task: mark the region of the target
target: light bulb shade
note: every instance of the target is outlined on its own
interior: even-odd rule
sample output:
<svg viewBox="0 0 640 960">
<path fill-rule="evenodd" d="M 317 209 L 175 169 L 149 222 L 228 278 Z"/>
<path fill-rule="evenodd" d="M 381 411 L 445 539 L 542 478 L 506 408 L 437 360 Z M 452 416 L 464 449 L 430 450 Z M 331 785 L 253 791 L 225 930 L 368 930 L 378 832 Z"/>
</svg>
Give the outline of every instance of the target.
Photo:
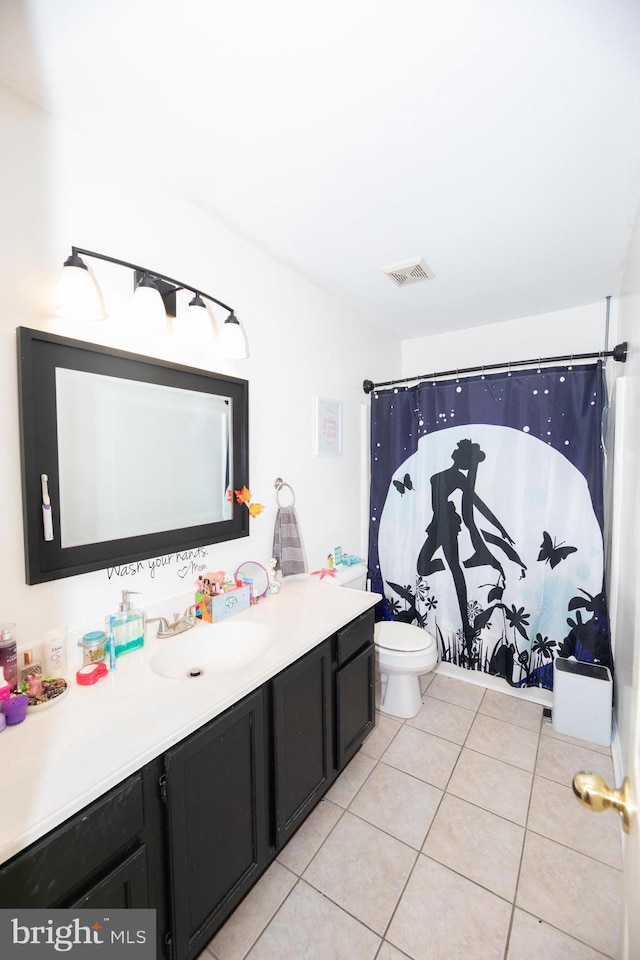
<svg viewBox="0 0 640 960">
<path fill-rule="evenodd" d="M 55 314 L 63 319 L 85 321 L 100 320 L 104 319 L 104 311 L 99 292 L 96 284 L 86 265 L 78 255 L 72 254 L 65 262 L 58 279 L 55 297 Z"/>
<path fill-rule="evenodd" d="M 221 349 L 224 356 L 229 359 L 245 359 L 249 356 L 248 351 L 247 342 L 243 331 L 233 311 L 232 311 L 223 324 L 220 336 L 221 345 Z"/>
<path fill-rule="evenodd" d="M 162 297 L 155 283 L 151 277 L 144 275 L 137 285 L 133 297 L 133 311 L 134 321 L 141 331 L 150 334 L 168 334 L 167 317 Z"/>
<path fill-rule="evenodd" d="M 182 339 L 191 343 L 200 343 L 204 346 L 209 344 L 213 338 L 213 327 L 206 303 L 200 295 L 196 293 L 186 309 L 178 314 L 173 324 L 173 332 Z"/>
</svg>

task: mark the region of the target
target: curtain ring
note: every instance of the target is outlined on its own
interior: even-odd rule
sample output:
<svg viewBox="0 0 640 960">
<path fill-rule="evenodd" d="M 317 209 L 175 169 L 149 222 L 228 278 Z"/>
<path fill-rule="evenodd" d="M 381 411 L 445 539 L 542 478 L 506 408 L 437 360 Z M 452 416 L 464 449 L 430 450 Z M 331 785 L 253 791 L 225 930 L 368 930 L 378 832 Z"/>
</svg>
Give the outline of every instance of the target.
<svg viewBox="0 0 640 960">
<path fill-rule="evenodd" d="M 541 373 L 541 359 L 539 356 L 537 371 L 537 373 Z"/>
<path fill-rule="evenodd" d="M 573 354 L 571 354 L 570 357 L 570 362 L 568 368 L 570 370 L 574 369 L 573 368 Z"/>
<path fill-rule="evenodd" d="M 481 379 L 484 380 L 485 378 L 484 367 L 484 363 L 481 367 Z"/>
<path fill-rule="evenodd" d="M 508 369 L 507 376 L 510 377 L 511 377 L 512 373 L 511 372 L 511 363 L 509 360 L 508 365 Z"/>
</svg>

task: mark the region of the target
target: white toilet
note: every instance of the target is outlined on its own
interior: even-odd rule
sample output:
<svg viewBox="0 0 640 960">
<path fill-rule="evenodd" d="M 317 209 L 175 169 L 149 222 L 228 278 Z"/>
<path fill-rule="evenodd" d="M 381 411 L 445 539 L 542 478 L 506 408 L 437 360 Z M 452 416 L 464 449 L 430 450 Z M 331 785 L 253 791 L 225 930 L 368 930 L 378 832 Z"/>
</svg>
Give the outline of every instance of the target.
<svg viewBox="0 0 640 960">
<path fill-rule="evenodd" d="M 379 708 L 383 713 L 400 718 L 411 718 L 418 713 L 422 705 L 422 699 L 419 677 L 432 671 L 438 660 L 436 640 L 426 631 L 416 626 L 396 621 L 384 621 L 376 623 L 374 636 L 376 651 L 377 669 L 380 675 L 381 691 Z M 354 589 L 367 590 L 367 568 L 365 564 L 336 567 L 336 577 L 326 581 Z"/>
<path fill-rule="evenodd" d="M 422 698 L 419 677 L 430 672 L 435 666 L 438 660 L 436 639 L 431 635 L 417 626 L 396 621 L 382 621 L 376 623 L 374 636 L 376 648 L 378 668 L 381 675 L 381 696 L 380 709 L 383 713 L 400 718 L 410 718 L 415 716 L 422 707 Z"/>
</svg>

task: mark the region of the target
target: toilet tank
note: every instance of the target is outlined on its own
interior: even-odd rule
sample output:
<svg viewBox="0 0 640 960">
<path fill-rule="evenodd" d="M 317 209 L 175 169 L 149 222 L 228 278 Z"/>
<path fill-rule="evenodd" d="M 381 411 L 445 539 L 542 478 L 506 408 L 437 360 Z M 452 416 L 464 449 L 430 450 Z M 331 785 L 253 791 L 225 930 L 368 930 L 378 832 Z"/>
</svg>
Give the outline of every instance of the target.
<svg viewBox="0 0 640 960">
<path fill-rule="evenodd" d="M 335 577 L 326 577 L 321 581 L 347 587 L 352 589 L 367 590 L 367 565 L 361 562 L 360 564 L 342 565 L 335 567 Z M 318 577 L 311 577 L 311 579 L 318 579 Z"/>
</svg>

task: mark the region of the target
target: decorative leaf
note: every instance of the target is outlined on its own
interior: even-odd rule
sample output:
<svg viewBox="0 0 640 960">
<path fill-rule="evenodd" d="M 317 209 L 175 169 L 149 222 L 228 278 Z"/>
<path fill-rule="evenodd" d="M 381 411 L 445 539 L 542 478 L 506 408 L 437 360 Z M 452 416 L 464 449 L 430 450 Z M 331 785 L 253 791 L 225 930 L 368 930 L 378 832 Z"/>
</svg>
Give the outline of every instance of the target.
<svg viewBox="0 0 640 960">
<path fill-rule="evenodd" d="M 474 632 L 478 632 L 484 628 L 488 624 L 495 609 L 495 607 L 489 607 L 481 612 L 474 620 Z"/>
<path fill-rule="evenodd" d="M 489 592 L 487 598 L 488 602 L 490 603 L 496 600 L 501 600 L 504 592 L 504 588 L 496 585 Z"/>
<path fill-rule="evenodd" d="M 589 602 L 579 597 L 575 597 L 570 600 L 568 606 L 568 610 L 575 610 L 579 608 L 589 608 Z"/>
<path fill-rule="evenodd" d="M 395 619 L 396 622 L 400 622 L 407 623 L 411 624 L 415 617 L 415 611 L 409 610 L 405 610 L 400 613 Z"/>
<path fill-rule="evenodd" d="M 482 533 L 486 541 L 502 549 L 509 559 L 516 563 L 523 568 L 526 569 L 526 568 L 518 554 L 506 541 L 488 531 L 482 530 Z"/>
<path fill-rule="evenodd" d="M 264 509 L 264 505 L 259 503 L 249 503 L 247 504 L 249 511 L 250 517 L 255 517 L 259 515 Z"/>
<path fill-rule="evenodd" d="M 236 499 L 238 503 L 243 503 L 247 502 L 251 500 L 251 492 L 246 486 L 242 486 L 241 490 L 236 490 L 235 493 Z"/>
<path fill-rule="evenodd" d="M 407 602 L 413 604 L 415 598 L 409 587 L 403 587 L 399 585 L 389 581 L 387 581 L 388 586 L 392 589 Z"/>
</svg>

